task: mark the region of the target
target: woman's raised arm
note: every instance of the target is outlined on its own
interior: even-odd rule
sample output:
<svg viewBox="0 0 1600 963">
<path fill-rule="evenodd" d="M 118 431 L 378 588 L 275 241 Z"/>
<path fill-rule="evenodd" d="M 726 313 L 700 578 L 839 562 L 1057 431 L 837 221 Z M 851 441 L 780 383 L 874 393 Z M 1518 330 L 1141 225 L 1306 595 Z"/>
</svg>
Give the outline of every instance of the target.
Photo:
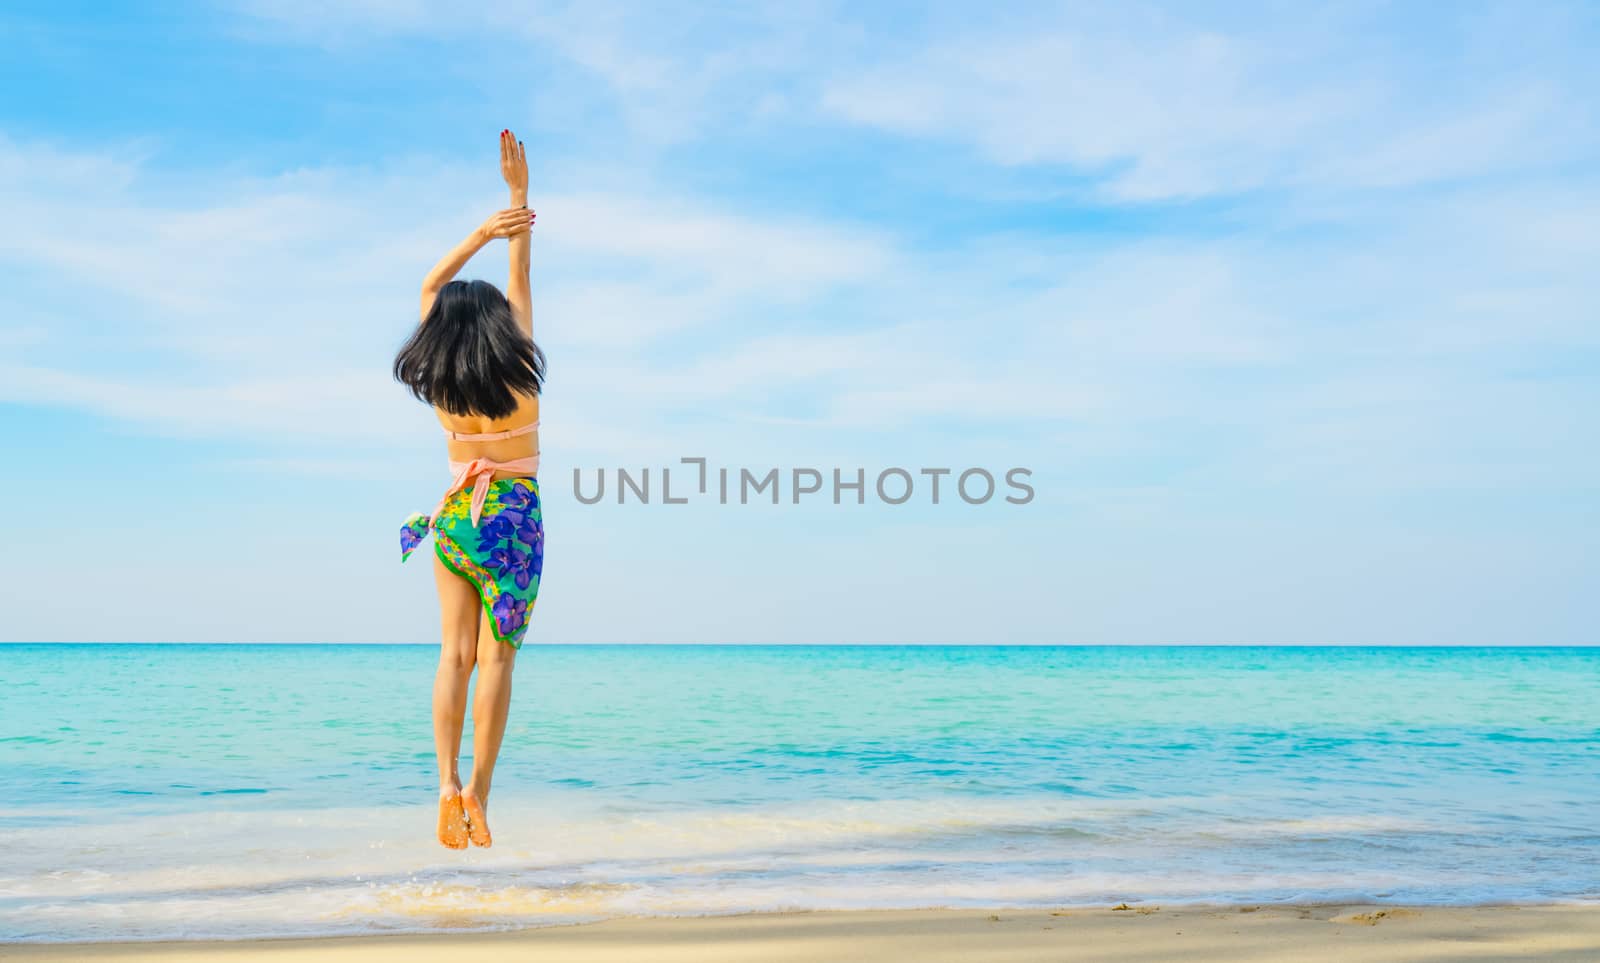
<svg viewBox="0 0 1600 963">
<path fill-rule="evenodd" d="M 522 232 L 512 237 L 509 244 L 510 270 L 506 294 L 517 322 L 528 335 L 532 337 L 530 266 L 530 232 Z M 511 131 L 503 129 L 500 142 L 502 174 L 510 191 L 510 202 L 514 209 L 527 206 L 528 177 L 525 150 L 524 146 Z M 528 224 L 531 229 L 534 217 L 532 210 L 528 212 Z"/>
<path fill-rule="evenodd" d="M 493 215 L 436 263 L 424 280 L 421 295 L 421 318 L 426 318 L 440 290 L 449 283 L 474 254 L 494 238 L 515 238 L 521 234 L 526 249 L 526 235 L 532 224 L 531 212 L 518 207 L 501 211 Z"/>
</svg>

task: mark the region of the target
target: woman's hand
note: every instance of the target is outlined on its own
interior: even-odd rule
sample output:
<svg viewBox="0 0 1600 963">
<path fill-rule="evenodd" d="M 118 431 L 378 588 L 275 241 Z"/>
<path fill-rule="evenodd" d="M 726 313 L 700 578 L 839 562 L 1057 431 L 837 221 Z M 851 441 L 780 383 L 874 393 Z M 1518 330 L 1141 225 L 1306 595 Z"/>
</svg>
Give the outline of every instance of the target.
<svg viewBox="0 0 1600 963">
<path fill-rule="evenodd" d="M 535 215 L 533 211 L 520 207 L 502 210 L 488 218 L 477 230 L 480 237 L 485 241 L 496 238 L 509 238 L 528 232 L 533 225 Z"/>
<path fill-rule="evenodd" d="M 502 131 L 500 141 L 502 175 L 509 189 L 510 204 L 522 206 L 512 208 L 512 213 L 519 211 L 527 213 L 525 224 L 519 221 L 513 222 L 524 228 L 513 235 L 496 235 L 511 237 L 509 247 L 510 273 L 506 293 L 513 315 L 522 329 L 532 337 L 531 309 L 531 289 L 529 271 L 531 228 L 534 222 L 533 212 L 527 209 L 528 173 L 524 146 L 508 128 Z"/>
<path fill-rule="evenodd" d="M 467 237 L 439 260 L 424 279 L 421 298 L 421 316 L 425 322 L 440 289 L 451 281 L 467 262 L 493 238 L 523 238 L 513 241 L 510 246 L 515 257 L 518 247 L 522 249 L 522 258 L 525 264 L 529 245 L 526 238 L 533 224 L 534 212 L 524 207 L 512 207 L 498 212 L 487 219 Z"/>
<path fill-rule="evenodd" d="M 500 138 L 501 166 L 502 175 L 514 198 L 520 198 L 525 201 L 528 185 L 528 175 L 525 150 L 523 145 L 509 129 L 502 131 Z"/>
</svg>

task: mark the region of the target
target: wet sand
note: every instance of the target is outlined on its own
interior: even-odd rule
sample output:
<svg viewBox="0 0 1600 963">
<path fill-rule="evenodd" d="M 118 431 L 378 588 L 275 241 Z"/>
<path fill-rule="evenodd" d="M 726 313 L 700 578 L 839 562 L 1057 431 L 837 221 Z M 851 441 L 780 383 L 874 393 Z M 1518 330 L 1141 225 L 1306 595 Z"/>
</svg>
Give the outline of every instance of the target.
<svg viewBox="0 0 1600 963">
<path fill-rule="evenodd" d="M 544 960 L 566 963 L 717 963 L 760 960 L 764 963 L 997 961 L 1078 960 L 1242 963 L 1283 960 L 1311 963 L 1406 961 L 1600 961 L 1600 903 L 1592 906 L 1450 907 L 1300 906 L 1154 907 L 996 911 L 948 910 L 808 912 L 711 917 L 630 919 L 503 933 L 472 933 L 223 942 L 0 945 L 0 961 L 253 961 L 428 963 L 442 959 L 485 961 Z"/>
</svg>

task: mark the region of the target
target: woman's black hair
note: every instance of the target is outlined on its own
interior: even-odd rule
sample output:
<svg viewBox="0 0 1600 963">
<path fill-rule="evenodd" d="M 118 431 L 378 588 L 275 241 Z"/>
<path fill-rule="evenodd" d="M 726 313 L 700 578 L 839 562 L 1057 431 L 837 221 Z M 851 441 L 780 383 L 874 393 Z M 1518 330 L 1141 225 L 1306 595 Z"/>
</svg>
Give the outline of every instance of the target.
<svg viewBox="0 0 1600 963">
<path fill-rule="evenodd" d="M 399 351 L 393 364 L 393 375 L 419 399 L 453 414 L 503 418 L 517 411 L 519 394 L 539 394 L 545 375 L 545 355 L 516 322 L 508 299 L 492 284 L 483 280 L 450 281 L 439 292 L 427 316 Z"/>
</svg>

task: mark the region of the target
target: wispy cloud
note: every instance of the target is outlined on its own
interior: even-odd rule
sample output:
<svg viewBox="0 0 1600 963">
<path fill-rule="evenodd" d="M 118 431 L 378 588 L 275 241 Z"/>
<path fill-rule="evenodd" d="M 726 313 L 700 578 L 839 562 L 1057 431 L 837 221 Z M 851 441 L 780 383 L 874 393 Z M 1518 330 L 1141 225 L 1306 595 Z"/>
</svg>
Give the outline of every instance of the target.
<svg viewBox="0 0 1600 963">
<path fill-rule="evenodd" d="M 942 252 L 915 249 L 882 227 L 747 215 L 689 198 L 550 194 L 536 247 L 539 332 L 556 359 L 551 400 L 582 414 L 594 438 L 663 437 L 681 420 L 720 421 L 726 445 L 758 445 L 762 419 L 870 431 L 1008 422 L 1137 427 L 1168 420 L 1237 421 L 1229 372 L 1251 371 L 1249 402 L 1276 396 L 1273 408 L 1251 414 L 1264 426 L 1299 414 L 1276 386 L 1285 378 L 1336 383 L 1399 358 L 1434 367 L 1448 362 L 1457 378 L 1493 378 L 1507 346 L 1539 352 L 1593 340 L 1585 309 L 1597 233 L 1567 192 L 1416 199 L 1407 210 L 1348 211 L 1339 235 L 1281 245 L 1258 239 L 1148 239 L 1062 244 L 1044 235 L 983 237 Z M 137 165 L 12 143 L 0 156 L 13 177 L 2 193 L 21 227 L 0 254 L 93 293 L 95 313 L 19 328 L 2 340 L 8 399 L 47 401 L 170 430 L 336 439 L 356 424 L 368 439 L 413 439 L 415 415 L 387 376 L 388 354 L 412 323 L 415 277 L 478 215 L 437 201 L 365 228 L 381 197 L 438 195 L 442 183 L 473 195 L 461 170 L 400 164 L 390 170 L 305 169 L 282 177 L 200 183 L 178 202 L 147 196 Z M 91 191 L 52 180 L 60 168 L 118 172 Z M 113 237 L 74 226 L 108 208 L 131 226 Z M 467 269 L 496 278 L 503 268 L 491 252 Z M 118 362 L 133 350 L 149 362 L 134 375 Z M 114 304 L 117 332 L 106 332 L 104 304 Z"/>
<path fill-rule="evenodd" d="M 829 81 L 823 106 L 843 119 L 909 136 L 971 145 L 1000 165 L 1063 165 L 1093 175 L 1102 195 L 1125 201 L 1150 201 L 1272 189 L 1319 190 L 1412 186 L 1558 165 L 1593 155 L 1595 112 L 1585 92 L 1595 78 L 1593 68 L 1552 59 L 1547 69 L 1531 73 L 1525 58 L 1539 52 L 1489 42 L 1507 23 L 1501 18 L 1467 17 L 1434 23 L 1440 42 L 1407 48 L 1382 36 L 1388 26 L 1361 6 L 1336 12 L 1296 8 L 1291 17 L 1268 15 L 1227 23 L 1199 12 L 1129 5 L 1034 19 L 1026 31 L 985 28 Z M 1569 16 L 1559 8 L 1522 9 L 1520 14 L 1558 24 Z"/>
</svg>

